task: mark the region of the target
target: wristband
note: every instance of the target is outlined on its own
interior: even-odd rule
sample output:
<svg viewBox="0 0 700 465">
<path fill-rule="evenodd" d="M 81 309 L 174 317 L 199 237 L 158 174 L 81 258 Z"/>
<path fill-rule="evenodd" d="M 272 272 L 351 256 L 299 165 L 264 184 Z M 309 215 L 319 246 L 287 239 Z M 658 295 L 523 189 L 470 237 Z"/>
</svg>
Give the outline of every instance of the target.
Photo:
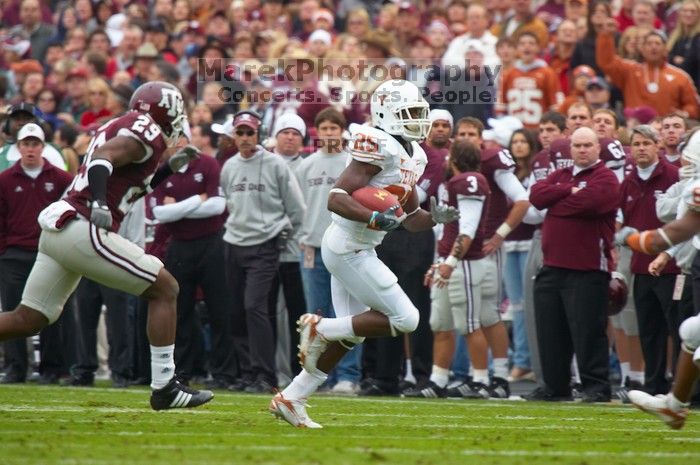
<svg viewBox="0 0 700 465">
<path fill-rule="evenodd" d="M 377 211 L 373 211 L 371 216 L 368 222 L 368 225 L 373 226 L 377 216 L 379 215 L 379 212 Z"/>
<path fill-rule="evenodd" d="M 459 261 L 459 259 L 453 255 L 451 255 L 447 257 L 447 258 L 444 262 L 444 264 L 451 267 L 451 268 L 455 268 Z"/>
<path fill-rule="evenodd" d="M 505 222 L 504 222 L 497 228 L 496 232 L 500 237 L 505 238 L 512 230 L 512 228 Z"/>
</svg>

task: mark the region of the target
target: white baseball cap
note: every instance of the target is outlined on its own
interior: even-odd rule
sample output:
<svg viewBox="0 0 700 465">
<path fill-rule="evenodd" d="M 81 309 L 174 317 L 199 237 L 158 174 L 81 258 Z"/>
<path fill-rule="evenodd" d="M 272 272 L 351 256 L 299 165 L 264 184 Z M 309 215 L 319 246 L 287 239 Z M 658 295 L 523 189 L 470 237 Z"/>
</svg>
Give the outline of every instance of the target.
<svg viewBox="0 0 700 465">
<path fill-rule="evenodd" d="M 224 124 L 215 123 L 211 125 L 211 130 L 215 133 L 220 135 L 224 135 L 229 137 L 233 137 L 233 119 L 229 118 Z"/>
<path fill-rule="evenodd" d="M 295 129 L 300 133 L 302 137 L 306 137 L 306 125 L 301 117 L 294 113 L 285 113 L 276 120 L 274 124 L 273 137 L 277 137 L 278 133 L 286 129 Z"/>
<path fill-rule="evenodd" d="M 45 138 L 44 132 L 40 126 L 34 123 L 28 123 L 21 127 L 18 133 L 17 139 L 18 141 L 23 140 L 27 138 L 33 137 L 38 139 L 44 142 Z"/>
<path fill-rule="evenodd" d="M 332 37 L 330 33 L 326 31 L 321 29 L 317 29 L 311 33 L 308 39 L 308 43 L 312 43 L 317 40 L 323 42 L 326 46 L 330 46 L 332 43 Z"/>
</svg>

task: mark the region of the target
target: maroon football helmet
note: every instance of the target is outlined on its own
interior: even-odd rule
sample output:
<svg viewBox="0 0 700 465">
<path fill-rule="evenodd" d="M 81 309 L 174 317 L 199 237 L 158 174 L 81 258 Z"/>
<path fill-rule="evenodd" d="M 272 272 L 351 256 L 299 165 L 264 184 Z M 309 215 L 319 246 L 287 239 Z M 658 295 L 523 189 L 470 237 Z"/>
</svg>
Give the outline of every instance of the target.
<svg viewBox="0 0 700 465">
<path fill-rule="evenodd" d="M 187 117 L 184 110 L 184 101 L 181 93 L 178 88 L 169 83 L 161 81 L 152 81 L 138 87 L 132 96 L 129 105 L 129 109 L 149 114 L 160 127 L 170 147 L 184 134 L 189 138 Z"/>
<path fill-rule="evenodd" d="M 626 304 L 628 296 L 628 287 L 623 275 L 618 272 L 613 272 L 609 284 L 608 297 L 608 307 L 607 309 L 609 317 L 615 315 L 622 311 Z"/>
</svg>

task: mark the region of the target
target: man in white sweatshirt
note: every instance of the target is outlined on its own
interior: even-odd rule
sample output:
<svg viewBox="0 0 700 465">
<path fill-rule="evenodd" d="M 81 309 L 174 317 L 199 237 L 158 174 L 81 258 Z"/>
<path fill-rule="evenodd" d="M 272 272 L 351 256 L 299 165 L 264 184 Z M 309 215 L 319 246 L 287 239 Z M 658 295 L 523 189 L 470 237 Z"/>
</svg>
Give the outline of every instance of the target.
<svg viewBox="0 0 700 465">
<path fill-rule="evenodd" d="M 239 152 L 225 163 L 222 169 L 220 181 L 229 214 L 225 225 L 224 250 L 229 280 L 233 293 L 234 316 L 233 323 L 235 337 L 248 341 L 248 350 L 240 350 L 239 357 L 244 380 L 237 388 L 253 393 L 271 392 L 276 384 L 274 351 L 275 347 L 273 330 L 268 313 L 268 298 L 279 268 L 280 251 L 286 248 L 284 237 L 291 231 L 299 228 L 305 213 L 305 206 L 298 183 L 287 163 L 278 156 L 265 150 L 258 142 L 258 133 L 261 123 L 260 119 L 255 113 L 239 112 L 233 119 L 233 136 Z"/>
</svg>

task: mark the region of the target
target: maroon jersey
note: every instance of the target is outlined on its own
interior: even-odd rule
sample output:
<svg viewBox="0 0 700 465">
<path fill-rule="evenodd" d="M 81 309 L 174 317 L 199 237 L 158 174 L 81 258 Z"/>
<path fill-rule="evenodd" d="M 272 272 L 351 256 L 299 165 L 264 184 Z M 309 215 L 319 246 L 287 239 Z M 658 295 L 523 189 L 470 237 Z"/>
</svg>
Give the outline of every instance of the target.
<svg viewBox="0 0 700 465">
<path fill-rule="evenodd" d="M 160 128 L 148 114 L 131 111 L 123 115 L 109 121 L 99 128 L 91 141 L 83 163 L 65 199 L 69 203 L 75 208 L 78 213 L 88 219 L 90 218 L 92 196 L 88 188 L 87 167 L 95 150 L 113 138 L 119 136 L 126 136 L 134 138 L 143 144 L 146 154 L 143 159 L 114 169 L 107 183 L 107 203 L 113 218 L 112 231 L 116 232 L 125 214 L 131 207 L 135 201 L 146 194 L 148 185 L 158 165 L 162 154 L 166 148 L 166 143 Z"/>
<path fill-rule="evenodd" d="M 658 219 L 655 208 L 657 195 L 664 192 L 679 180 L 678 173 L 678 168 L 660 159 L 657 165 L 649 178 L 645 181 L 640 178 L 636 170 L 632 171 L 625 179 L 621 185 L 620 204 L 624 218 L 624 225 L 633 227 L 639 230 L 655 229 L 663 226 L 662 222 Z M 649 275 L 648 266 L 655 257 L 650 255 L 633 252 L 630 268 L 633 273 Z M 679 270 L 672 260 L 663 270 L 662 274 L 679 274 Z"/>
<path fill-rule="evenodd" d="M 669 156 L 666 149 L 665 148 L 661 148 L 658 155 L 660 159 L 662 159 L 668 163 L 679 168 L 681 167 L 681 158 L 680 154 L 674 155 L 669 158 Z"/>
<path fill-rule="evenodd" d="M 462 196 L 475 199 L 481 200 L 483 204 L 480 220 L 470 246 L 463 259 L 468 260 L 475 260 L 485 258 L 482 248 L 485 237 L 485 226 L 489 211 L 491 190 L 485 177 L 480 172 L 466 172 L 452 177 L 445 185 L 447 192 L 447 205 L 458 208 L 458 198 Z M 438 255 L 442 257 L 449 256 L 456 238 L 459 234 L 459 221 L 445 224 L 442 237 L 438 243 Z"/>
<path fill-rule="evenodd" d="M 615 219 L 620 186 L 614 174 L 603 163 L 599 162 L 593 166 L 573 175 L 573 166 L 556 170 L 544 180 L 531 187 L 530 202 L 538 209 L 548 209 L 542 228 L 543 261 L 545 265 L 583 271 L 609 271 L 610 249 L 613 244 L 613 237 L 615 229 Z M 572 193 L 572 187 L 580 188 L 580 192 Z"/>
<path fill-rule="evenodd" d="M 437 196 L 437 191 L 440 184 L 444 181 L 445 175 L 446 161 L 449 155 L 449 145 L 441 149 L 428 146 L 429 145 L 424 143 L 420 145 L 424 150 L 427 156 L 428 162 L 422 175 L 416 184 L 427 194 L 427 200 L 420 205 L 423 208 L 429 211 L 430 207 L 429 201 L 430 197 Z"/>
<path fill-rule="evenodd" d="M 37 250 L 41 230 L 37 220 L 39 213 L 50 204 L 58 200 L 71 182 L 72 176 L 66 172 L 45 161 L 41 172 L 35 180 L 26 174 L 19 161 L 11 167 L 0 174 L 0 253 L 4 252 L 7 247 L 15 247 L 33 251 Z"/>
<path fill-rule="evenodd" d="M 173 174 L 156 188 L 153 193 L 160 206 L 164 197 L 173 197 L 177 203 L 192 196 L 206 193 L 209 198 L 219 196 L 219 182 L 220 170 L 218 162 L 212 157 L 203 155 L 189 163 L 185 172 L 178 172 Z M 175 240 L 192 240 L 208 236 L 221 230 L 224 222 L 223 216 L 219 214 L 211 217 L 194 219 L 190 218 L 184 218 L 180 220 L 163 224 Z"/>
<path fill-rule="evenodd" d="M 494 235 L 497 229 L 503 222 L 506 218 L 509 212 L 510 208 L 509 200 L 506 195 L 497 184 L 495 180 L 495 173 L 500 170 L 504 170 L 514 172 L 515 168 L 515 162 L 507 149 L 482 149 L 481 154 L 481 166 L 480 171 L 486 179 L 491 192 L 489 210 L 486 220 L 486 226 L 485 237 L 490 238 Z"/>
<path fill-rule="evenodd" d="M 623 179 L 623 171 L 626 163 L 625 152 L 622 145 L 618 140 L 610 138 L 599 138 L 599 144 L 601 149 L 600 158 L 608 168 L 614 172 L 620 181 Z M 555 169 L 559 169 L 574 165 L 571 155 L 571 141 L 568 137 L 552 142 L 549 150 L 552 163 Z"/>
<path fill-rule="evenodd" d="M 532 163 L 532 172 L 535 182 L 538 182 L 546 178 L 553 170 L 553 166 L 550 155 L 549 149 L 543 149 L 534 156 Z"/>
</svg>

